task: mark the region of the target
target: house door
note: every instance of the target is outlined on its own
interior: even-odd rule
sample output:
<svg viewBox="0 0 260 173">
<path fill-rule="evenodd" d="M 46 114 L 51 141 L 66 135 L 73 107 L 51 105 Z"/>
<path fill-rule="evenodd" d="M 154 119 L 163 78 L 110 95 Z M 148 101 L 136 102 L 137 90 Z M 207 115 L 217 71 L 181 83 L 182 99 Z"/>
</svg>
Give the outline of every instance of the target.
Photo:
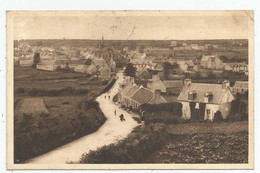
<svg viewBox="0 0 260 173">
<path fill-rule="evenodd" d="M 196 103 L 190 102 L 190 106 L 191 116 L 191 120 L 196 120 L 197 119 L 195 105 L 196 107 Z"/>
<path fill-rule="evenodd" d="M 204 120 L 205 113 L 205 109 L 206 105 L 205 103 L 201 103 L 199 104 L 199 108 L 198 119 L 200 120 Z"/>
<path fill-rule="evenodd" d="M 210 119 L 211 117 L 211 111 L 212 110 L 208 109 L 206 111 L 206 120 Z"/>
</svg>

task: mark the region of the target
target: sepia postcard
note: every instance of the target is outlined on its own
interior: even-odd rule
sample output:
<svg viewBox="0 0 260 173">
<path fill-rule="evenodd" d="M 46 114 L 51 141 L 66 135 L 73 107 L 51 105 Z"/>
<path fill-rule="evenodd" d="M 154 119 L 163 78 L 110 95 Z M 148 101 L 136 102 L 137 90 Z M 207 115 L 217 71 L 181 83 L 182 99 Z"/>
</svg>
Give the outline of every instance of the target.
<svg viewBox="0 0 260 173">
<path fill-rule="evenodd" d="M 254 169 L 254 11 L 242 11 L 7 11 L 7 169 L 148 169 Z"/>
</svg>

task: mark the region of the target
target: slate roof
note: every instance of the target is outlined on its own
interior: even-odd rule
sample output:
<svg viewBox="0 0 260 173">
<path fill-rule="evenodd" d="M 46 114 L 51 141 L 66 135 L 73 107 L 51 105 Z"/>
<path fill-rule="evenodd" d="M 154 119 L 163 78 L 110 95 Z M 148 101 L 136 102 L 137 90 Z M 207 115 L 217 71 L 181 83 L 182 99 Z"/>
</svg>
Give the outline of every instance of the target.
<svg viewBox="0 0 260 173">
<path fill-rule="evenodd" d="M 55 64 L 55 60 L 50 60 L 46 61 L 41 61 L 38 63 L 36 64 L 39 65 L 54 65 Z"/>
<path fill-rule="evenodd" d="M 75 71 L 80 71 L 80 72 L 87 69 L 87 68 L 90 66 L 86 65 L 82 64 L 84 65 L 77 65 L 74 70 Z"/>
<path fill-rule="evenodd" d="M 93 59 L 92 62 L 97 66 L 103 67 L 102 66 L 104 65 L 105 61 L 104 59 Z"/>
<path fill-rule="evenodd" d="M 183 86 L 183 81 L 181 80 L 164 80 L 164 85 L 165 83 L 166 88 L 182 88 Z"/>
<path fill-rule="evenodd" d="M 107 65 L 106 65 L 102 67 L 98 70 L 100 71 L 107 70 L 111 71 L 110 67 Z"/>
<path fill-rule="evenodd" d="M 141 68 L 143 69 L 137 70 L 136 74 L 137 72 L 136 76 L 140 77 L 138 76 L 142 75 L 143 71 L 144 72 L 150 73 L 149 72 L 146 68 Z"/>
<path fill-rule="evenodd" d="M 131 83 L 123 87 L 122 92 L 123 95 L 127 95 L 125 94 L 132 88 L 133 84 L 132 85 Z"/>
<path fill-rule="evenodd" d="M 85 64 L 86 60 L 79 59 L 77 60 L 70 60 L 69 63 L 72 64 L 77 64 L 78 65 Z"/>
<path fill-rule="evenodd" d="M 226 65 L 228 65 L 233 68 L 236 67 L 240 67 L 247 66 L 247 64 L 245 63 L 240 63 L 234 62 L 236 63 L 226 63 Z"/>
<path fill-rule="evenodd" d="M 226 92 L 230 92 L 230 89 L 227 89 L 223 90 L 221 84 L 213 84 L 195 83 L 191 83 L 190 85 L 186 86 L 184 86 L 180 94 L 177 99 L 177 101 L 197 102 L 202 103 L 204 102 L 204 96 L 205 92 L 212 92 L 213 96 L 209 103 L 216 104 L 220 104 L 223 97 L 226 93 Z M 194 100 L 188 100 L 188 92 L 195 90 L 196 92 L 196 96 Z M 231 94 L 232 96 L 230 96 L 234 98 L 233 95 Z"/>
<path fill-rule="evenodd" d="M 202 61 L 209 61 L 207 60 L 211 59 L 211 61 L 215 61 L 218 57 L 218 55 L 204 55 L 201 60 Z"/>
<path fill-rule="evenodd" d="M 239 88 L 244 89 L 248 89 L 248 81 L 236 81 L 236 82 L 233 88 Z"/>
<path fill-rule="evenodd" d="M 167 103 L 166 99 L 161 96 L 160 97 L 156 98 L 158 97 L 153 97 L 149 102 L 149 104 L 154 104 Z"/>
<path fill-rule="evenodd" d="M 163 71 L 163 63 L 157 63 L 155 67 L 154 68 L 154 69 L 159 71 Z"/>
<path fill-rule="evenodd" d="M 126 97 L 130 98 L 139 90 L 139 86 L 135 84 L 133 84 L 131 88 L 126 92 Z"/>
<path fill-rule="evenodd" d="M 139 89 L 132 97 L 133 100 L 141 104 L 143 104 L 147 103 L 154 97 L 154 93 L 152 91 L 142 87 L 142 88 Z"/>
<path fill-rule="evenodd" d="M 56 60 L 55 63 L 57 65 L 63 65 L 69 62 L 67 61 L 69 60 Z"/>
</svg>

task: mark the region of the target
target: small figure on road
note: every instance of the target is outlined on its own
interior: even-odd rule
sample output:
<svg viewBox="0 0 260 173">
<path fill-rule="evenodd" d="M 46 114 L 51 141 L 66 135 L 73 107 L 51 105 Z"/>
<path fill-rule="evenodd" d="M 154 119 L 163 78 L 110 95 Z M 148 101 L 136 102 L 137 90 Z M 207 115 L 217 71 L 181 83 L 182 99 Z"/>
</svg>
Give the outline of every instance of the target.
<svg viewBox="0 0 260 173">
<path fill-rule="evenodd" d="M 114 114 L 116 117 L 116 111 L 115 109 Z"/>
<path fill-rule="evenodd" d="M 125 121 L 124 115 L 122 114 L 119 116 L 121 121 Z"/>
<path fill-rule="evenodd" d="M 106 100 L 106 95 L 104 96 L 105 98 Z"/>
<path fill-rule="evenodd" d="M 110 99 L 110 94 L 108 97 L 109 101 Z"/>
</svg>

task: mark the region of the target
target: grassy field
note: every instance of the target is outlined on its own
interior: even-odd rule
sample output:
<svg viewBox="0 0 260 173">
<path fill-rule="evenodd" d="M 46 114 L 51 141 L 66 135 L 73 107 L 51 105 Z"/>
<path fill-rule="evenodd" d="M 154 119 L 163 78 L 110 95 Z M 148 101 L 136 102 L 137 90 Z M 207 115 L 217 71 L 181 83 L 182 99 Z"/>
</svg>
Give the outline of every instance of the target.
<svg viewBox="0 0 260 173">
<path fill-rule="evenodd" d="M 103 81 L 99 79 L 91 79 L 90 76 L 85 74 L 72 72 L 59 72 L 61 71 L 53 72 L 45 71 L 34 69 L 36 68 L 28 67 L 23 68 L 21 67 L 15 67 L 14 72 L 14 88 L 16 96 L 22 94 L 24 95 L 24 92 L 29 90 L 29 91 L 33 89 L 39 89 L 47 91 L 54 90 L 58 90 L 67 88 L 71 88 L 77 90 L 88 90 L 94 93 L 98 92 L 100 89 L 104 87 L 106 83 Z"/>
<path fill-rule="evenodd" d="M 171 136 L 166 145 L 152 154 L 152 156 L 145 162 L 152 163 L 248 163 L 248 132 L 238 132 L 236 133 L 204 133 L 196 134 L 188 135 L 190 134 L 182 135 L 175 135 Z"/>
<path fill-rule="evenodd" d="M 152 155 L 146 162 L 161 163 L 248 163 L 248 124 L 247 120 L 242 122 L 236 122 L 228 123 L 224 122 L 218 123 L 198 123 L 188 124 L 170 125 L 167 127 L 167 131 L 170 135 L 170 137 L 165 145 L 160 149 L 154 153 Z"/>
<path fill-rule="evenodd" d="M 105 88 L 107 83 L 99 79 L 92 80 L 89 76 L 84 74 L 71 72 L 51 72 L 38 70 L 31 67 L 25 68 L 15 67 L 14 87 L 15 89 L 14 94 L 15 98 L 14 105 L 14 152 L 15 162 L 19 163 L 27 159 L 49 151 L 84 135 L 91 133 L 97 130 L 106 120 L 103 114 L 95 100 L 94 96 Z M 95 104 L 87 108 L 83 106 L 90 102 Z"/>
</svg>

